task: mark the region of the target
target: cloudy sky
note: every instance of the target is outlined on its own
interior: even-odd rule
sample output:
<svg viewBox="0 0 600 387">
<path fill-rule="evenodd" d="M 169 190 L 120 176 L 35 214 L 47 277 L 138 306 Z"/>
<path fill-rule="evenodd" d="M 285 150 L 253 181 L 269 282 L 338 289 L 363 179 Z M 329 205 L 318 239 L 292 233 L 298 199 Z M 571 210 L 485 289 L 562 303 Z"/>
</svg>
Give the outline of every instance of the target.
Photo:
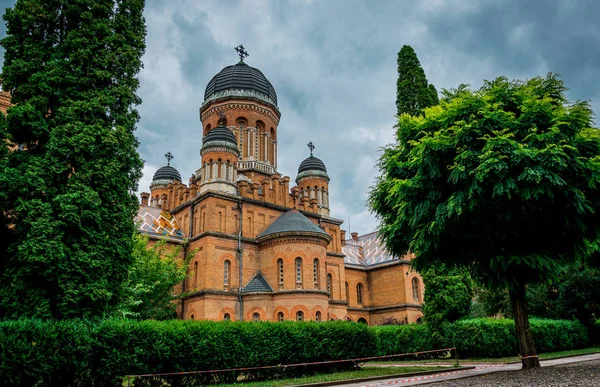
<svg viewBox="0 0 600 387">
<path fill-rule="evenodd" d="M 378 172 L 376 166 L 380 147 L 392 141 L 395 118 L 395 84 L 397 73 L 396 56 L 403 44 L 411 45 L 417 53 L 428 78 L 438 89 L 455 87 L 463 82 L 479 88 L 483 80 L 503 75 L 513 78 L 527 78 L 552 72 L 560 72 L 570 89 L 569 98 L 591 100 L 595 112 L 600 111 L 600 0 L 453 0 L 400 1 L 308 0 L 214 0 L 148 0 L 145 14 L 148 32 L 144 68 L 140 74 L 141 118 L 137 133 L 141 143 L 139 150 L 146 163 L 140 190 L 146 190 L 156 169 L 165 164 L 164 154 L 170 150 L 175 156 L 173 164 L 186 180 L 200 166 L 201 127 L 198 110 L 203 101 L 204 89 L 210 78 L 224 67 L 237 62 L 234 46 L 243 43 L 250 54 L 246 62 L 262 71 L 275 87 L 282 116 L 279 128 L 279 171 L 294 180 L 299 163 L 308 155 L 307 142 L 316 144 L 315 155 L 325 161 L 330 177 L 331 216 L 345 220 L 344 228 L 364 234 L 375 229 L 378 222 L 365 206 L 368 190 Z M 15 1 L 3 1 L 3 9 Z M 2 25 L 0 35 L 6 34 Z"/>
</svg>

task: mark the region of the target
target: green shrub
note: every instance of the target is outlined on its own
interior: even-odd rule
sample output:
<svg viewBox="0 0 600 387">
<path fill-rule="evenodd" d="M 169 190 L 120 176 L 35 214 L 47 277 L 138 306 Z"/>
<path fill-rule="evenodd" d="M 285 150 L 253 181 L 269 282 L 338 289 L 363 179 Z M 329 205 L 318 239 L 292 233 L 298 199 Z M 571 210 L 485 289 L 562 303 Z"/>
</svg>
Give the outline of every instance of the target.
<svg viewBox="0 0 600 387">
<path fill-rule="evenodd" d="M 0 322 L 0 386 L 69 386 L 86 385 L 85 378 L 89 370 L 88 363 L 91 354 L 90 325 L 85 323 L 75 321 L 67 322 L 45 322 L 37 320 L 17 320 Z"/>
<path fill-rule="evenodd" d="M 454 347 L 458 349 L 459 356 L 463 358 L 474 357 L 498 357 L 513 356 L 518 353 L 518 346 L 515 335 L 514 321 L 507 319 L 476 318 L 463 320 L 444 325 L 441 345 L 435 345 L 430 332 L 426 325 L 416 324 L 397 326 L 373 327 L 376 333 L 378 354 L 387 355 L 420 351 L 431 350 L 442 347 Z M 575 320 L 563 320 L 531 319 L 530 324 L 538 353 L 579 348 L 583 347 L 589 343 L 587 331 L 583 325 Z"/>
<path fill-rule="evenodd" d="M 111 319 L 94 325 L 70 321 L 56 323 L 24 320 L 0 322 L 0 365 L 1 385 L 20 386 L 75 386 L 80 385 L 121 386 L 124 375 L 207 370 L 322 361 L 374 356 L 376 342 L 374 333 L 365 325 L 346 322 L 300 323 L 249 323 L 194 321 L 140 321 Z M 274 375 L 285 376 L 315 371 L 316 366 L 245 373 L 251 379 L 260 379 Z M 214 381 L 226 381 L 235 379 L 236 373 L 187 377 L 188 383 L 173 377 L 165 381 L 189 385 Z M 165 380 L 158 378 L 156 380 L 144 379 L 140 385 L 164 385 Z M 353 364 L 342 364 L 341 367 L 353 367 Z"/>
</svg>

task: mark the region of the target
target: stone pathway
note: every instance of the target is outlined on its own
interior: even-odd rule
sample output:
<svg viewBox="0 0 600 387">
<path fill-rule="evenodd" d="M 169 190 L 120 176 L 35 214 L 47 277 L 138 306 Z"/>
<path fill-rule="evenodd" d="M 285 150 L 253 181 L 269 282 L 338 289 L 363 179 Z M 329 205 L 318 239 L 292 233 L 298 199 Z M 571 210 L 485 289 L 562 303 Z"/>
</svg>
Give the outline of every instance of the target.
<svg viewBox="0 0 600 387">
<path fill-rule="evenodd" d="M 497 386 L 519 385 L 562 386 L 591 386 L 600 385 L 600 353 L 557 359 L 541 361 L 542 367 L 560 366 L 550 372 L 543 368 L 536 370 L 521 372 L 521 364 L 468 364 L 476 368 L 467 370 L 452 371 L 452 368 L 432 375 L 413 377 L 388 379 L 370 382 L 343 384 L 338 386 L 356 387 L 412 386 L 436 383 L 436 387 L 455 386 L 453 385 L 476 386 L 492 385 Z M 480 380 L 482 375 L 490 375 L 484 380 Z M 563 374 L 565 380 L 554 380 L 558 377 L 559 379 Z M 498 379 L 495 373 L 503 374 Z M 530 380 L 524 380 L 523 376 L 528 376 Z M 578 379 L 574 375 L 580 375 L 583 377 Z M 569 370 L 562 370 L 563 367 L 569 367 Z M 546 378 L 546 374 L 555 375 Z M 539 380 L 539 385 L 532 379 Z M 582 368 L 580 373 L 577 367 Z"/>
</svg>

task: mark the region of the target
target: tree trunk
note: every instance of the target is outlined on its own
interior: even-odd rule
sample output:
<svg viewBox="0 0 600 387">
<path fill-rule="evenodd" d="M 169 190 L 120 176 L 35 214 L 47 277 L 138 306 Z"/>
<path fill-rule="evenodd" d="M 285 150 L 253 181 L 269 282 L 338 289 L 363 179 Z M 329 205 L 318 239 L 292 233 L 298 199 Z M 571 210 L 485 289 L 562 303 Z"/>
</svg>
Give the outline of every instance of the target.
<svg viewBox="0 0 600 387">
<path fill-rule="evenodd" d="M 513 288 L 509 288 L 509 293 L 514 317 L 516 335 L 518 340 L 519 349 L 519 353 L 522 357 L 522 368 L 527 369 L 540 367 L 539 359 L 537 356 L 535 346 L 528 319 L 528 318 L 525 283 L 520 283 Z"/>
</svg>

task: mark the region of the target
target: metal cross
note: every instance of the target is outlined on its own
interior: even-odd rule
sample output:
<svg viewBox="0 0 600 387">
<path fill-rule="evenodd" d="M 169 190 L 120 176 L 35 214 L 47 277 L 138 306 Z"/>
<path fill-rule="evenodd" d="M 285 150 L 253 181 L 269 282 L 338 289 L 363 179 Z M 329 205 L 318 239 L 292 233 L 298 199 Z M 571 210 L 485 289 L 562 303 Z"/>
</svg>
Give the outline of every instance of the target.
<svg viewBox="0 0 600 387">
<path fill-rule="evenodd" d="M 247 51 L 245 50 L 244 46 L 241 44 L 234 48 L 235 50 L 238 54 L 240 58 L 240 62 L 243 62 L 245 57 L 248 57 L 249 55 Z"/>
<path fill-rule="evenodd" d="M 168 162 L 168 166 L 170 166 L 170 162 L 174 157 L 170 151 L 166 153 L 165 156 L 167 158 Z"/>
<path fill-rule="evenodd" d="M 310 141 L 307 145 L 310 150 L 311 154 L 312 157 L 313 155 L 313 151 L 315 148 L 314 144 L 311 142 Z"/>
</svg>

